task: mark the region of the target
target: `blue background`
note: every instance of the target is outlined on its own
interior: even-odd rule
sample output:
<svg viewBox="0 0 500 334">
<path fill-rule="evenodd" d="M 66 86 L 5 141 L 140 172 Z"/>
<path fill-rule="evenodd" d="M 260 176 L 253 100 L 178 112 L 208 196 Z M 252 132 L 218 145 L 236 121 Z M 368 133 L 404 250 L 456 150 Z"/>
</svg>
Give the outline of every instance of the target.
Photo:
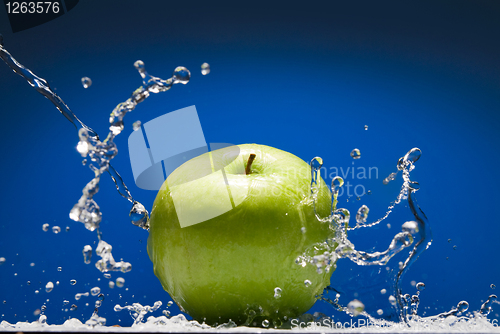
<svg viewBox="0 0 500 334">
<path fill-rule="evenodd" d="M 134 185 L 126 142 L 136 120 L 146 122 L 158 116 L 191 105 L 196 105 L 207 142 L 260 143 L 289 151 L 307 161 L 321 155 L 327 167 L 376 167 L 379 173 L 370 180 L 349 180 L 373 192 L 359 199 L 343 197 L 340 202 L 354 214 L 361 203 L 370 206 L 370 221 L 383 215 L 400 188 L 402 176 L 385 187 L 381 181 L 394 170 L 398 159 L 415 146 L 424 152 L 411 177 L 422 185 L 417 197 L 430 222 L 434 242 L 406 274 L 402 283 L 404 292 L 415 293 L 410 281 L 425 282 L 419 313 L 429 315 L 449 310 L 462 300 L 470 302 L 470 310 L 476 310 L 492 291 L 491 283 L 500 287 L 498 258 L 500 230 L 497 206 L 500 199 L 498 168 L 500 85 L 500 3 L 496 1 L 359 1 L 255 2 L 251 3 L 186 1 L 108 1 L 86 0 L 58 19 L 12 35 L 5 10 L 0 9 L 0 28 L 7 48 L 17 60 L 47 80 L 81 120 L 103 136 L 107 131 L 109 113 L 142 83 L 133 63 L 138 59 L 144 60 L 148 73 L 167 79 L 177 65 L 189 67 L 193 76 L 189 85 L 176 85 L 168 92 L 151 96 L 125 119 L 126 128 L 116 141 L 120 152 L 113 162 L 135 197 L 150 210 L 156 193 L 139 189 Z M 112 273 L 113 280 L 121 276 L 126 279 L 125 288 L 107 289 L 107 279 L 92 265 L 84 265 L 81 253 L 83 246 L 90 243 L 95 250 L 96 235 L 67 217 L 92 175 L 75 149 L 78 140 L 76 130 L 52 105 L 4 65 L 0 64 L 1 160 L 1 188 L 0 255 L 7 259 L 0 269 L 0 319 L 12 322 L 38 319 L 33 313 L 45 303 L 49 323 L 61 323 L 70 316 L 84 321 L 90 317 L 96 297 L 84 297 L 76 302 L 73 295 L 99 285 L 107 296 L 99 312 L 112 324 L 131 325 L 129 315 L 112 311 L 114 305 L 136 302 L 151 305 L 160 298 L 165 304 L 169 299 L 154 275 L 146 251 L 147 232 L 134 227 L 127 218 L 131 205 L 117 194 L 109 177 L 104 177 L 96 199 L 103 211 L 102 238 L 113 245 L 114 259 L 132 262 L 133 271 L 125 274 Z M 385 285 L 342 259 L 331 286 L 354 286 L 362 302 L 364 295 Z M 391 221 L 392 230 L 384 224 L 375 229 L 351 234 L 358 249 L 384 250 L 406 216 L 402 214 Z M 42 231 L 44 222 L 64 229 L 58 234 Z M 340 318 L 328 305 L 319 303 L 315 309 Z M 212 72 L 204 77 L 199 68 L 204 61 L 210 64 Z M 60 282 L 50 294 L 43 291 L 47 281 Z M 89 76 L 94 83 L 87 89 L 82 88 L 80 77 Z M 359 147 L 362 157 L 354 162 L 349 153 Z M 499 308 L 496 304 L 490 318 L 499 318 Z M 78 311 L 63 311 L 75 302 Z M 377 303 L 387 304 L 386 294 Z M 79 282 L 70 286 L 70 278 Z M 63 307 L 64 298 L 71 302 Z"/>
</svg>

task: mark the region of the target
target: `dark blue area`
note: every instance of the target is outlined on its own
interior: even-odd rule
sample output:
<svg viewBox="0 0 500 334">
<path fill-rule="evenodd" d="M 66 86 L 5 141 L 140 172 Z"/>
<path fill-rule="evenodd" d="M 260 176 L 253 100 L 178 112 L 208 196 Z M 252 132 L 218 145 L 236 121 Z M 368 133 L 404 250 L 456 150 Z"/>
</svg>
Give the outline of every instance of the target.
<svg viewBox="0 0 500 334">
<path fill-rule="evenodd" d="M 416 290 L 409 282 L 426 282 L 419 313 L 429 315 L 447 311 L 465 299 L 473 312 L 495 291 L 489 285 L 500 285 L 498 260 L 500 230 L 496 211 L 500 179 L 497 172 L 500 116 L 500 3 L 496 1 L 455 1 L 257 2 L 242 4 L 235 2 L 100 1 L 87 0 L 54 21 L 13 34 L 4 9 L 0 13 L 0 29 L 7 49 L 23 64 L 46 79 L 82 121 L 104 136 L 107 132 L 109 113 L 142 83 L 133 63 L 138 59 L 143 60 L 149 73 L 166 79 L 178 65 L 186 66 L 193 73 L 190 83 L 150 97 L 126 118 L 125 130 L 116 140 L 120 153 L 112 162 L 134 195 L 150 210 L 156 194 L 135 187 L 127 150 L 127 138 L 136 119 L 144 123 L 163 114 L 195 104 L 207 142 L 260 143 L 286 150 L 308 161 L 320 155 L 328 168 L 376 167 L 378 174 L 370 179 L 345 178 L 373 194 L 339 201 L 354 214 L 361 203 L 370 206 L 370 219 L 381 217 L 402 183 L 401 176 L 385 187 L 381 181 L 396 169 L 397 160 L 415 146 L 424 152 L 411 177 L 422 185 L 417 198 L 432 227 L 434 242 L 403 278 L 403 291 L 413 294 Z M 157 300 L 170 300 L 155 277 L 146 250 L 147 233 L 130 224 L 128 215 L 131 205 L 118 195 L 110 178 L 104 177 L 96 199 L 104 215 L 102 225 L 103 239 L 113 245 L 114 258 L 132 262 L 133 270 L 125 274 L 112 273 L 112 278 L 125 277 L 125 287 L 108 289 L 105 277 L 91 265 L 84 265 L 80 252 L 87 243 L 95 249 L 96 236 L 67 216 L 92 175 L 75 149 L 78 139 L 76 130 L 54 107 L 2 63 L 0 67 L 0 110 L 2 118 L 2 219 L 0 223 L 0 256 L 7 260 L 0 268 L 0 319 L 12 322 L 38 319 L 32 313 L 46 303 L 48 322 L 60 324 L 70 316 L 85 320 L 91 316 L 96 297 L 83 297 L 77 302 L 73 295 L 99 285 L 107 295 L 100 312 L 112 324 L 131 325 L 131 318 L 124 312 L 114 313 L 113 305 L 137 302 L 151 305 Z M 383 275 L 373 275 L 380 267 L 367 272 L 341 260 L 332 285 L 359 292 L 359 300 L 384 287 Z M 390 230 L 384 224 L 376 229 L 360 231 L 352 236 L 359 249 L 384 250 L 407 217 L 408 209 L 393 216 Z M 314 309 L 336 317 L 341 316 L 322 302 Z M 43 223 L 62 227 L 62 233 L 42 232 Z M 204 61 L 211 65 L 211 73 L 203 77 L 199 68 Z M 50 294 L 43 291 L 47 281 L 60 282 Z M 89 76 L 94 83 L 87 89 L 82 88 L 80 77 Z M 361 150 L 361 159 L 353 161 L 349 154 L 355 147 Z M 499 319 L 500 308 L 495 304 L 489 318 Z M 78 306 L 77 311 L 63 311 L 73 304 Z"/>
</svg>

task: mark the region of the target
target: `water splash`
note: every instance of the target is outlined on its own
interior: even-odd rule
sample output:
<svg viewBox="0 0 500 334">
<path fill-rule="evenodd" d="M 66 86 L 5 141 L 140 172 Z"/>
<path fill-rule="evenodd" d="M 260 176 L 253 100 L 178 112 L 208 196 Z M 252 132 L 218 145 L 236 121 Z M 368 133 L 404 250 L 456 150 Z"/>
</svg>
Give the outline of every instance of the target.
<svg viewBox="0 0 500 334">
<path fill-rule="evenodd" d="M 386 185 L 390 182 L 394 180 L 395 180 L 396 176 L 397 176 L 397 172 L 393 172 L 387 176 L 383 181 L 383 184 Z"/>
<path fill-rule="evenodd" d="M 304 254 L 296 260 L 300 264 L 309 263 L 328 271 L 335 263 L 336 259 L 347 258 L 359 265 L 386 265 L 392 257 L 404 249 L 413 245 L 413 248 L 405 261 L 400 263 L 399 271 L 393 279 L 394 283 L 395 296 L 391 296 L 401 321 L 408 321 L 409 309 L 408 303 L 404 303 L 399 285 L 402 277 L 411 264 L 416 260 L 420 253 L 430 246 L 431 240 L 430 227 L 424 214 L 416 204 L 414 194 L 419 188 L 418 183 L 410 180 L 410 173 L 414 168 L 414 163 L 422 156 L 419 148 L 413 148 L 398 160 L 397 167 L 398 171 L 402 171 L 404 181 L 400 191 L 395 201 L 389 205 L 388 210 L 383 217 L 366 225 L 369 209 L 363 205 L 358 211 L 356 218 L 357 223 L 355 227 L 349 227 L 350 214 L 348 210 L 343 208 L 337 208 L 339 190 L 343 185 L 343 179 L 338 176 L 332 180 L 331 189 L 332 197 L 331 212 L 328 217 L 319 217 L 315 205 L 319 190 L 320 170 L 324 161 L 318 157 L 313 158 L 310 163 L 311 169 L 311 197 L 313 201 L 316 217 L 323 222 L 329 222 L 335 231 L 335 237 L 316 247 L 325 250 L 323 254 L 312 256 Z M 347 238 L 347 231 L 364 227 L 375 226 L 387 218 L 397 204 L 401 203 L 403 199 L 407 201 L 415 220 L 406 222 L 401 227 L 401 231 L 394 236 L 388 248 L 384 251 L 368 252 L 356 250 L 354 244 Z M 347 310 L 334 302 L 329 302 L 338 309 Z"/>
<path fill-rule="evenodd" d="M 488 315 L 491 311 L 492 309 L 491 307 L 494 302 L 496 302 L 497 298 L 497 296 L 493 294 L 491 295 L 490 295 L 485 303 L 481 305 L 480 313 L 484 315 Z"/>
<path fill-rule="evenodd" d="M 412 252 L 408 258 L 400 267 L 396 282 L 399 282 L 405 269 L 415 260 L 423 249 L 427 248 L 430 244 L 430 233 L 427 234 L 427 244 L 423 243 L 425 236 L 416 242 L 409 239 L 415 237 L 416 233 L 421 236 L 422 225 L 428 229 L 425 217 L 416 204 L 412 195 L 418 188 L 418 183 L 409 181 L 409 172 L 414 168 L 413 164 L 420 156 L 420 150 L 414 149 L 416 151 L 410 152 L 398 162 L 398 172 L 393 173 L 388 177 L 389 181 L 383 183 L 387 183 L 394 179 L 399 171 L 403 171 L 403 179 L 405 180 L 406 188 L 406 193 L 400 198 L 403 190 L 394 205 L 389 206 L 389 210 L 386 216 L 371 224 L 365 224 L 368 217 L 368 211 L 362 213 L 359 220 L 358 215 L 363 207 L 361 207 L 356 216 L 357 223 L 355 228 L 372 226 L 377 224 L 388 216 L 395 204 L 397 204 L 403 199 L 407 199 L 409 201 L 412 211 L 421 216 L 422 220 L 411 221 L 405 222 L 402 226 L 402 239 L 400 232 L 395 236 L 388 250 L 392 249 L 399 249 L 403 243 L 402 249 L 409 246 L 414 242 L 414 247 Z M 90 161 L 97 162 L 98 166 L 100 161 L 97 157 L 94 161 L 90 156 L 94 149 L 96 153 L 100 150 L 93 146 L 94 135 L 98 142 L 99 139 L 95 133 L 84 126 L 79 120 L 76 123 L 80 122 L 80 126 L 74 122 L 78 119 L 76 117 L 73 113 L 73 122 L 70 114 L 66 111 L 69 116 L 66 115 L 64 111 L 64 102 L 54 94 L 57 98 L 53 98 L 57 101 L 60 101 L 63 105 L 60 110 L 57 104 L 53 102 L 60 111 L 62 113 L 79 129 L 79 134 L 80 140 L 77 147 L 77 151 L 85 157 L 90 157 Z M 134 201 L 118 173 L 109 164 L 108 169 L 111 169 L 106 172 L 110 173 L 117 186 L 118 190 L 122 196 L 126 198 L 133 203 L 133 207 L 130 213 L 131 221 L 136 225 L 147 229 L 147 221 L 148 217 L 147 212 L 142 204 Z M 347 229 L 345 230 L 353 229 L 348 226 L 350 214 L 348 210 L 344 209 L 336 209 L 338 190 L 342 187 L 343 181 L 341 178 L 336 178 L 332 184 L 331 188 L 335 196 L 332 196 L 332 211 L 330 216 L 326 218 L 322 218 L 322 220 L 327 220 L 340 226 L 341 230 Z M 390 296 L 389 300 L 396 305 L 401 305 L 405 312 L 409 313 L 414 317 L 405 317 L 404 320 L 410 324 L 414 321 L 419 300 L 418 298 L 418 294 L 426 286 L 419 282 L 416 286 L 418 291 L 416 295 L 411 296 L 407 294 L 403 295 L 401 293 L 397 294 L 398 298 Z M 338 254 L 327 253 L 325 254 L 316 255 L 311 261 L 320 268 L 326 267 L 330 264 L 335 263 L 338 257 Z M 457 305 L 457 307 L 449 312 L 441 314 L 440 318 L 450 319 L 466 312 L 468 308 L 468 304 L 466 302 L 462 302 Z M 175 83 L 181 83 L 185 84 L 189 81 L 187 73 L 183 68 L 177 69 L 172 78 Z M 86 224 L 87 222 L 82 222 L 92 230 L 92 222 L 96 222 L 101 215 L 98 207 L 96 203 L 96 207 L 95 210 L 91 208 L 89 217 L 87 217 L 90 224 Z M 481 314 L 486 315 L 491 312 L 491 305 L 496 302 L 496 295 L 491 295 L 481 308 Z M 90 326 L 101 326 L 105 324 L 105 319 L 98 316 L 97 313 L 93 313 L 92 318 L 85 323 Z M 116 122 L 110 126 L 110 132 L 115 136 L 120 133 L 123 128 L 123 122 Z M 391 255 L 386 250 L 386 253 L 382 252 L 377 255 L 379 260 L 372 261 L 372 263 L 368 263 L 371 259 L 368 257 L 364 259 L 361 259 L 362 264 L 383 264 L 383 261 L 380 261 L 380 255 Z M 98 192 L 99 179 L 88 188 L 88 195 L 92 196 Z M 144 69 L 144 64 L 141 62 L 137 62 L 136 65 L 143 79 L 148 78 L 148 76 Z M 108 162 L 115 156 L 117 152 L 116 148 L 111 145 L 108 153 L 110 153 Z M 117 265 L 114 261 L 111 255 L 111 260 L 99 260 L 105 262 L 104 268 L 113 262 L 112 267 Z M 353 246 L 352 249 L 346 246 L 347 253 L 363 254 L 363 252 L 356 251 Z M 164 319 L 158 320 L 159 318 L 152 317 L 151 323 L 159 324 L 164 322 Z M 46 316 L 41 316 L 38 322 L 41 324 L 46 325 Z M 44 83 L 50 92 L 48 84 L 41 81 L 35 83 L 44 89 Z M 117 286 L 123 286 L 124 280 L 120 278 L 115 281 Z M 80 299 L 81 296 L 89 296 L 88 292 L 81 294 L 77 294 L 74 299 Z M 109 249 L 109 253 L 106 251 L 107 247 L 103 246 L 103 252 L 100 254 L 111 254 L 111 248 Z M 144 93 L 139 102 L 142 102 L 149 94 Z M 2 322 L 0 328 L 8 328 L 6 322 Z M 100 306 L 102 300 L 98 300 L 96 303 L 96 307 Z M 121 266 L 118 263 L 117 269 L 123 271 Z M 407 180 L 405 177 L 405 170 L 408 169 Z M 0 263 L 5 262 L 5 258 L 0 258 Z M 182 324 L 182 315 L 177 318 Z M 89 206 L 91 207 L 96 202 L 90 202 Z M 312 185 L 311 188 L 314 199 L 314 191 Z M 335 302 L 338 303 L 339 294 L 337 294 L 337 298 Z M 28 70 L 34 77 L 43 80 L 36 76 Z M 21 74 L 20 75 L 24 77 L 29 83 L 29 79 Z M 80 321 L 72 319 L 75 323 Z M 80 216 L 76 215 L 77 219 L 79 220 Z M 381 314 L 378 312 L 383 310 L 377 310 L 377 314 Z M 156 93 L 153 88 L 151 92 Z M 343 253 L 344 257 L 350 257 L 344 254 Z M 307 287 L 307 280 L 304 282 Z M 121 284 L 119 284 L 119 279 L 121 279 Z M 49 97 L 45 96 L 50 100 L 53 101 Z M 108 245 L 104 241 L 100 240 L 105 244 Z M 95 172 L 96 172 L 92 167 L 90 168 Z M 19 74 L 16 70 L 12 69 L 17 73 Z M 423 229 L 424 233 L 427 229 Z M 493 284 L 491 288 L 495 288 Z M 365 125 L 365 130 L 368 128 Z M 320 158 L 315 158 L 319 161 Z M 98 229 L 98 222 L 96 229 Z M 401 290 L 395 289 L 399 292 Z M 5 61 L 4 57 L 1 58 Z M 36 88 L 34 84 L 32 86 Z M 41 92 L 44 96 L 46 95 Z M 112 118 L 110 118 L 111 123 Z M 370 254 L 374 255 L 375 253 Z M 199 326 L 204 327 L 198 324 Z M 48 223 L 47 226 L 48 231 Z"/>
<path fill-rule="evenodd" d="M 135 225 L 147 230 L 149 226 L 149 214 L 142 204 L 134 199 L 120 175 L 111 165 L 111 160 L 118 154 L 118 150 L 113 140 L 124 128 L 123 118 L 128 113 L 134 110 L 138 103 L 142 102 L 152 93 L 157 93 L 167 91 L 175 84 L 180 83 L 185 84 L 189 82 L 191 74 L 187 68 L 180 66 L 175 69 L 171 78 L 164 80 L 147 73 L 143 62 L 139 60 L 134 63 L 144 83 L 130 95 L 126 101 L 117 105 L 112 112 L 109 119 L 109 133 L 102 142 L 97 133 L 82 122 L 50 87 L 46 80 L 36 75 L 17 61 L 4 47 L 3 36 L 0 35 L 0 58 L 16 73 L 22 77 L 41 94 L 51 101 L 54 105 L 75 127 L 78 131 L 79 141 L 76 150 L 83 156 L 85 165 L 89 160 L 88 166 L 94 174 L 94 178 L 83 188 L 81 197 L 71 210 L 69 215 L 72 220 L 83 223 L 86 228 L 91 231 L 97 230 L 99 241 L 103 241 L 99 229 L 99 225 L 102 219 L 102 214 L 99 206 L 93 198 L 99 192 L 99 184 L 102 174 L 109 173 L 120 195 L 132 203 L 130 214 L 131 222 Z M 96 265 L 99 270 L 115 270 L 117 265 L 124 272 L 129 270 L 127 265 L 114 262 L 110 253 L 107 259 L 100 260 Z M 91 83 L 91 79 L 84 77 L 81 82 L 86 89 Z"/>
<path fill-rule="evenodd" d="M 365 224 L 368 218 L 369 209 L 366 205 L 362 205 L 358 210 L 357 214 L 356 215 L 356 219 L 357 225 L 360 225 Z"/>
<path fill-rule="evenodd" d="M 141 323 L 147 313 L 156 311 L 157 310 L 161 307 L 162 303 L 161 301 L 156 301 L 153 306 L 147 306 L 149 305 L 142 306 L 142 305 L 138 303 L 134 303 L 131 305 L 123 306 L 123 307 L 118 304 L 115 305 L 114 309 L 117 313 L 118 312 L 122 310 L 128 310 L 130 314 L 134 320 L 134 325 Z"/>
<path fill-rule="evenodd" d="M 106 242 L 102 240 L 100 240 L 96 249 L 96 254 L 102 258 L 96 262 L 96 268 L 102 272 L 115 271 L 128 272 L 132 269 L 132 265 L 130 263 L 122 261 L 118 262 L 115 261 L 112 255 L 112 246 Z"/>
</svg>

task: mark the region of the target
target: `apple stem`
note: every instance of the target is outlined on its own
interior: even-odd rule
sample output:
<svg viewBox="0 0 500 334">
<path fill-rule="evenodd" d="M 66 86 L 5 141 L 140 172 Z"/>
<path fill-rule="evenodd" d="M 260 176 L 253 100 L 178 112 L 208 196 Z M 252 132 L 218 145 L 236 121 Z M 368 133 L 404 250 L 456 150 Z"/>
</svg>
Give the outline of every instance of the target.
<svg viewBox="0 0 500 334">
<path fill-rule="evenodd" d="M 251 173 L 251 166 L 256 156 L 256 154 L 252 153 L 249 156 L 247 164 L 245 171 L 245 174 L 248 175 Z"/>
</svg>

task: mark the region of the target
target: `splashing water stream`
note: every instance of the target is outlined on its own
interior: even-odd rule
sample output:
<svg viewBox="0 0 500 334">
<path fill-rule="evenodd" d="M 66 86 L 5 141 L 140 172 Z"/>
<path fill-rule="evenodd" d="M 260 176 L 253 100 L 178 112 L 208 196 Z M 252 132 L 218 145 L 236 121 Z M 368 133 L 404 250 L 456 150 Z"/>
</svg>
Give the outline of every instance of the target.
<svg viewBox="0 0 500 334">
<path fill-rule="evenodd" d="M 41 94 L 51 101 L 54 105 L 78 130 L 79 141 L 77 149 L 84 159 L 89 157 L 91 162 L 88 167 L 94 172 L 94 178 L 83 188 L 81 197 L 68 214 L 72 220 L 83 223 L 88 230 L 97 232 L 99 243 L 96 254 L 102 257 L 95 265 L 101 272 L 114 271 L 121 271 L 125 272 L 131 270 L 131 264 L 123 261 L 116 263 L 111 254 L 111 246 L 102 240 L 99 230 L 99 225 L 102 219 L 102 214 L 98 205 L 93 198 L 98 191 L 101 175 L 108 172 L 121 196 L 130 201 L 133 205 L 129 215 L 132 223 L 145 229 L 149 229 L 149 214 L 143 205 L 134 199 L 120 175 L 113 167 L 110 162 L 117 155 L 118 150 L 113 140 L 124 128 L 123 118 L 129 112 L 133 111 L 138 103 L 142 102 L 152 93 L 157 93 L 167 91 L 176 83 L 188 84 L 191 74 L 186 68 L 180 66 L 175 69 L 172 77 L 166 80 L 153 76 L 147 73 L 143 62 L 139 60 L 133 64 L 143 79 L 143 85 L 136 89 L 126 101 L 117 105 L 112 112 L 109 119 L 109 132 L 105 140 L 101 141 L 97 133 L 82 122 L 50 87 L 46 80 L 38 76 L 18 62 L 5 48 L 3 44 L 3 38 L 0 34 L 0 57 L 13 71 L 22 77 Z"/>
<path fill-rule="evenodd" d="M 336 233 L 334 238 L 323 245 L 326 250 L 323 254 L 314 256 L 304 255 L 298 259 L 298 263 L 310 263 L 318 266 L 318 270 L 328 270 L 335 265 L 336 259 L 347 258 L 359 265 L 384 265 L 399 252 L 413 244 L 413 248 L 393 280 L 394 288 L 396 295 L 395 304 L 401 321 L 408 322 L 408 303 L 402 296 L 400 285 L 401 280 L 404 274 L 421 253 L 431 245 L 432 239 L 430 228 L 425 215 L 416 203 L 415 192 L 419 189 L 418 183 L 410 180 L 410 172 L 415 168 L 414 163 L 422 156 L 419 148 L 413 148 L 400 158 L 397 164 L 398 171 L 402 171 L 404 182 L 396 199 L 389 207 L 387 213 L 381 218 L 369 224 L 365 223 L 367 219 L 369 210 L 366 206 L 360 207 L 356 216 L 356 227 L 349 227 L 350 214 L 348 210 L 343 208 L 337 208 L 339 191 L 345 181 L 339 176 L 334 177 L 331 184 L 332 201 L 331 206 L 331 214 L 327 217 L 320 217 L 315 209 L 316 216 L 319 221 L 331 223 Z M 375 226 L 388 217 L 396 205 L 400 204 L 402 200 L 407 200 L 415 221 L 402 223 L 402 232 L 396 233 L 386 251 L 369 253 L 364 251 L 356 250 L 354 244 L 347 238 L 347 231 L 364 227 Z M 311 171 L 311 194 L 314 204 L 317 197 L 319 187 L 320 171 L 324 161 L 319 157 L 315 157 L 310 161 Z M 346 310 L 350 308 L 341 308 L 338 303 L 332 302 L 339 309 Z"/>
</svg>

